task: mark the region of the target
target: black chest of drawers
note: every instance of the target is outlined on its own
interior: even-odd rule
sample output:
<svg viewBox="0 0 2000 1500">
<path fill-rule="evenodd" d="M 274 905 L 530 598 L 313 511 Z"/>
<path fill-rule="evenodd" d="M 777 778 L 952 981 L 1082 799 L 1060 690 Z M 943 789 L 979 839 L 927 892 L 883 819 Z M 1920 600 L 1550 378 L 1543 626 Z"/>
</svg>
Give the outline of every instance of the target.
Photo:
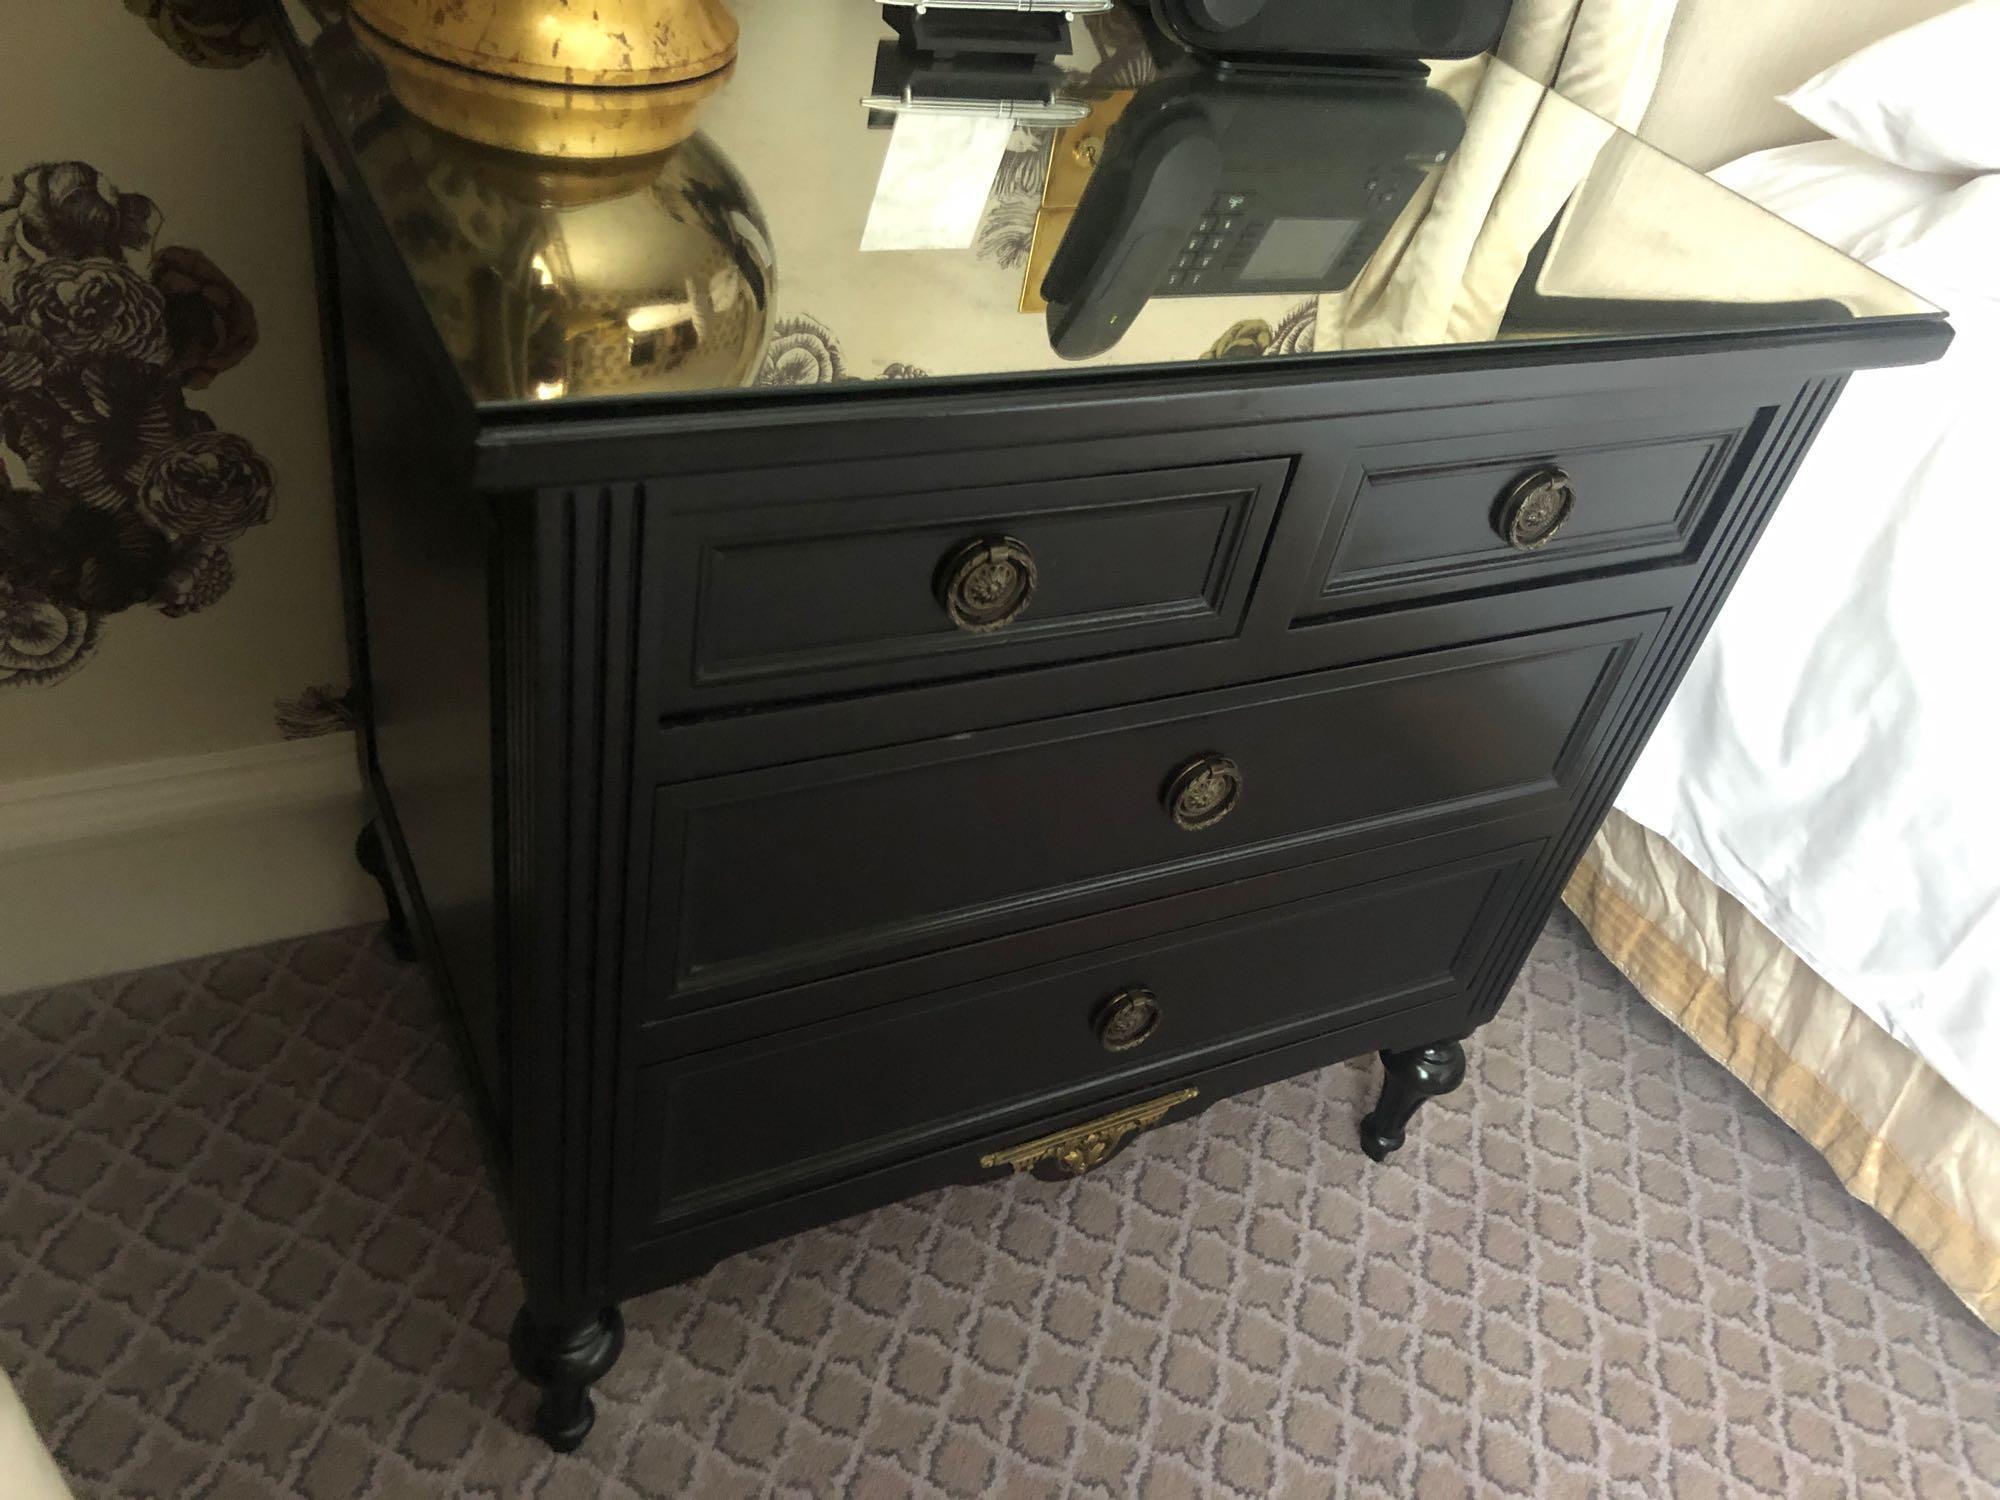
<svg viewBox="0 0 2000 1500">
<path fill-rule="evenodd" d="M 515 1360 L 544 1389 L 541 1432 L 572 1447 L 590 1426 L 588 1385 L 618 1354 L 618 1300 L 692 1274 L 729 1252 L 937 1185 L 1019 1170 L 1057 1178 L 1092 1169 L 1143 1130 L 1265 1081 L 1380 1051 L 1387 1081 L 1361 1142 L 1377 1160 L 1395 1148 L 1419 1103 L 1463 1078 L 1462 1040 L 1495 1014 L 1557 894 L 1851 369 L 1934 357 L 1949 331 L 1917 304 L 1751 332 L 1691 313 L 1687 331 L 1511 345 L 1503 340 L 1326 360 L 1219 362 L 1073 378 L 880 383 L 724 402 L 468 401 L 313 48 L 292 43 L 317 139 L 321 264 L 363 761 L 375 815 L 360 850 L 451 1004 L 527 1288 Z"/>
</svg>

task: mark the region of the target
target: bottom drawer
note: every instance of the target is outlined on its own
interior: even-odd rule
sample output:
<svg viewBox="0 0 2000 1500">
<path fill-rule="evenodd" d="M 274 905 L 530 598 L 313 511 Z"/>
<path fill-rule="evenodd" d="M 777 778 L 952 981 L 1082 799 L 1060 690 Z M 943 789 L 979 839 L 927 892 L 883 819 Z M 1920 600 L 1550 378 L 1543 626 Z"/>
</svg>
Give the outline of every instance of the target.
<svg viewBox="0 0 2000 1500">
<path fill-rule="evenodd" d="M 638 1070 L 631 1238 L 641 1239 L 701 1215 L 1080 1103 L 1384 1011 L 1453 997 L 1477 964 L 1490 928 L 1539 846 L 1532 844 L 1327 891 L 1269 909 L 870 1012 Z"/>
</svg>

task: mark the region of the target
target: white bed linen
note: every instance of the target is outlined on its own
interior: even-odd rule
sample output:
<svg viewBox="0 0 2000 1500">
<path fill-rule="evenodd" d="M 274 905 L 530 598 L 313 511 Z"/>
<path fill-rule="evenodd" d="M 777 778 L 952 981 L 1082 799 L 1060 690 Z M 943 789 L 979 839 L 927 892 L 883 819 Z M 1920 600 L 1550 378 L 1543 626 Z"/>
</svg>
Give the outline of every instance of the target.
<svg viewBox="0 0 2000 1500">
<path fill-rule="evenodd" d="M 1881 1026 L 1920 1055 L 1984 1114 L 2000 1122 L 2000 626 L 2000 176 L 1939 179 L 1878 162 L 1834 141 L 1757 152 L 1715 175 L 1948 309 L 1958 336 L 1944 360 L 1921 368 L 1860 373 L 1851 381 L 1625 788 L 1617 806 L 1663 836 Z"/>
</svg>

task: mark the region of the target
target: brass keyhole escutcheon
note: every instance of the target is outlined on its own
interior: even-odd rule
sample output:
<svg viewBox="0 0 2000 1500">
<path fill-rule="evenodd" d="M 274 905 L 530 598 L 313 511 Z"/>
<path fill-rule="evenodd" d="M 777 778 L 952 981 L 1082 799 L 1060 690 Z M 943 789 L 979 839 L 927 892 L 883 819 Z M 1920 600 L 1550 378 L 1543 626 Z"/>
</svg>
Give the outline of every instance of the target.
<svg viewBox="0 0 2000 1500">
<path fill-rule="evenodd" d="M 1561 467 L 1547 466 L 1521 477 L 1503 496 L 1496 526 L 1503 539 L 1518 551 L 1535 551 L 1550 543 L 1570 517 L 1576 501 L 1573 479 Z"/>
<path fill-rule="evenodd" d="M 938 599 L 955 626 L 969 633 L 984 633 L 1002 628 L 1027 609 L 1039 581 L 1035 561 L 1026 544 L 1008 535 L 967 540 L 948 553 L 941 563 L 934 583 Z"/>
<path fill-rule="evenodd" d="M 1163 799 L 1176 824 L 1186 830 L 1197 831 L 1214 825 L 1234 811 L 1242 796 L 1242 774 L 1234 761 L 1225 756 L 1211 753 L 1196 757 L 1174 773 L 1167 785 Z"/>
<path fill-rule="evenodd" d="M 1096 1029 L 1100 1042 L 1110 1052 L 1124 1052 L 1137 1047 L 1149 1039 L 1158 1028 L 1161 1016 L 1160 1007 L 1156 995 L 1144 986 L 1135 985 L 1119 992 L 1100 1006 L 1096 1021 Z"/>
</svg>

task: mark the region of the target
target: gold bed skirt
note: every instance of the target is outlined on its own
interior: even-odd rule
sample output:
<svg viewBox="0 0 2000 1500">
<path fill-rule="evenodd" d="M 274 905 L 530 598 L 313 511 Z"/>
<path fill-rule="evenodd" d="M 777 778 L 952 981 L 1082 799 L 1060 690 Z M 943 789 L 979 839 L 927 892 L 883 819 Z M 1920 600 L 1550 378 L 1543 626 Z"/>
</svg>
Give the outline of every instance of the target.
<svg viewBox="0 0 2000 1500">
<path fill-rule="evenodd" d="M 1973 1107 L 1918 1056 L 1894 1039 L 1810 968 L 1753 915 L 1650 830 L 1613 811 L 1568 883 L 1563 898 L 1601 948 L 1644 997 L 1747 1085 L 1822 1154 L 1852 1194 L 1884 1215 L 1928 1260 L 1951 1289 L 1986 1323 L 2000 1332 L 2000 1125 Z"/>
</svg>

